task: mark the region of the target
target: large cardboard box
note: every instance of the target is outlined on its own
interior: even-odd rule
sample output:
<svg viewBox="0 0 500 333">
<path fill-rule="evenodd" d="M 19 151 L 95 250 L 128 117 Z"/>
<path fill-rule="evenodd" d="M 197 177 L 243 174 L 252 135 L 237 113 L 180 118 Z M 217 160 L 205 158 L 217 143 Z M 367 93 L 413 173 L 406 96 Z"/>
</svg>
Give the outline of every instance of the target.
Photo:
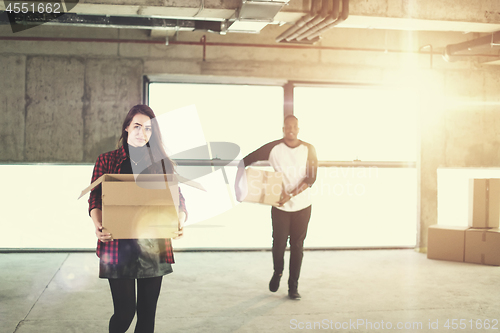
<svg viewBox="0 0 500 333">
<path fill-rule="evenodd" d="M 282 179 L 282 173 L 279 172 L 267 171 L 254 168 L 247 168 L 245 171 L 245 177 L 246 181 L 244 181 L 242 192 L 244 193 L 242 198 L 239 198 L 240 201 L 246 202 L 257 203 L 276 206 L 281 197 L 283 180 Z"/>
<path fill-rule="evenodd" d="M 427 258 L 462 262 L 464 261 L 465 239 L 465 232 L 469 227 L 459 227 L 447 226 L 431 225 L 428 229 L 428 237 Z"/>
<path fill-rule="evenodd" d="M 500 179 L 469 179 L 469 226 L 473 228 L 500 228 Z"/>
<path fill-rule="evenodd" d="M 482 264 L 500 266 L 500 229 L 496 228 L 494 229 L 468 229 L 465 234 L 465 262 Z"/>
<path fill-rule="evenodd" d="M 178 208 L 179 204 L 178 177 L 173 175 L 153 174 L 142 175 L 124 174 L 105 174 L 81 192 L 81 197 L 95 187 L 101 184 L 102 188 L 102 220 L 103 230 L 111 233 L 114 239 L 164 238 L 171 238 L 177 236 L 174 232 L 178 231 Z M 195 182 L 187 182 L 192 186 L 204 189 Z"/>
</svg>

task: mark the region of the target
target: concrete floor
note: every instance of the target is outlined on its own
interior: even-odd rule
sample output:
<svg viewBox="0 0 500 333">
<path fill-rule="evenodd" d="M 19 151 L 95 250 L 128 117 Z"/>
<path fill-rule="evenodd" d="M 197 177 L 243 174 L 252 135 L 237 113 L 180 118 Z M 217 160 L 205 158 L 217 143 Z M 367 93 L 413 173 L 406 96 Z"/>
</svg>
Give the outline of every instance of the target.
<svg viewBox="0 0 500 333">
<path fill-rule="evenodd" d="M 156 332 L 282 332 L 301 331 L 386 332 L 390 324 L 395 332 L 475 332 L 488 330 L 475 328 L 478 318 L 481 323 L 497 321 L 496 329 L 500 329 L 500 267 L 431 260 L 412 250 L 367 250 L 363 251 L 306 251 L 299 288 L 302 301 L 293 301 L 287 298 L 286 274 L 277 293 L 270 293 L 267 288 L 272 273 L 271 252 L 177 252 L 174 273 L 164 278 L 157 314 Z M 14 253 L 0 255 L 0 333 L 34 333 L 107 332 L 108 320 L 112 313 L 111 297 L 107 281 L 97 278 L 98 261 L 93 253 Z M 461 319 L 466 328 L 445 329 L 447 319 Z M 134 322 L 128 332 L 133 332 Z"/>
</svg>

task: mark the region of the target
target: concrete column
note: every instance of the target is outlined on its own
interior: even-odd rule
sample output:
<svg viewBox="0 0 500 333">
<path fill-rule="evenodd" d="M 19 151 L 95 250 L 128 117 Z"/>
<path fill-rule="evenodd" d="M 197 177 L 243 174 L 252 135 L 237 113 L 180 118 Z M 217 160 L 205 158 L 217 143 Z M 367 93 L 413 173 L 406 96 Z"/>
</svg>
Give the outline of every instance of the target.
<svg viewBox="0 0 500 333">
<path fill-rule="evenodd" d="M 293 115 L 293 105 L 294 91 L 294 87 L 292 83 L 288 83 L 284 85 L 284 118 L 288 116 L 289 115 Z"/>
<path fill-rule="evenodd" d="M 85 123 L 83 153 L 85 162 L 94 163 L 99 154 L 116 149 L 117 143 L 121 133 L 121 128 L 124 118 L 131 107 L 141 102 L 143 63 L 139 60 L 117 59 L 88 59 L 85 74 L 85 87 L 83 119 Z"/>
<path fill-rule="evenodd" d="M 417 228 L 417 251 L 426 252 L 427 246 L 427 230 L 429 226 L 437 223 L 437 170 L 440 165 L 443 165 L 443 155 L 445 140 L 443 128 L 444 128 L 444 114 L 442 94 L 443 88 L 443 77 L 442 73 L 435 71 L 429 71 L 422 76 L 419 88 L 420 97 L 419 128 L 419 133 L 417 161 L 417 175 L 418 187 L 417 203 L 418 207 Z"/>
<path fill-rule="evenodd" d="M 25 85 L 26 87 L 25 77 L 26 57 L 22 55 L 7 55 L 5 56 L 0 56 L 0 72 L 2 75 L 0 82 L 0 146 L 0 161 L 5 162 L 15 162 L 22 161 L 24 157 L 25 127 Z"/>
<path fill-rule="evenodd" d="M 27 88 L 26 93 L 26 138 L 25 161 L 42 162 L 73 162 L 82 160 L 83 122 L 81 115 L 83 106 L 82 99 L 84 89 L 84 63 L 81 59 L 74 57 L 54 57 L 36 56 L 27 58 L 26 71 Z"/>
</svg>

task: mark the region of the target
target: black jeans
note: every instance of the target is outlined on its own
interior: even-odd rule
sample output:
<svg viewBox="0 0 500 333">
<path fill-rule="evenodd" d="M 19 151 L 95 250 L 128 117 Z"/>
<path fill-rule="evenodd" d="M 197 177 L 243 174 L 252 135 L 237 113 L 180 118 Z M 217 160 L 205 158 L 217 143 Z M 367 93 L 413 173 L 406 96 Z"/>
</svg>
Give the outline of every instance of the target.
<svg viewBox="0 0 500 333">
<path fill-rule="evenodd" d="M 154 333 L 155 318 L 157 302 L 160 292 L 162 281 L 162 276 L 150 278 L 134 279 L 109 279 L 109 282 L 113 300 L 114 309 L 114 313 L 109 322 L 109 333 L 121 333 L 126 332 L 132 322 L 137 311 L 137 321 L 134 333 Z M 137 302 L 136 299 L 135 284 L 137 280 Z"/>
<path fill-rule="evenodd" d="M 271 211 L 273 230 L 273 245 L 272 249 L 274 268 L 275 274 L 282 274 L 284 267 L 284 255 L 287 244 L 288 238 L 290 238 L 290 251 L 289 278 L 288 283 L 290 291 L 297 291 L 298 283 L 303 255 L 303 244 L 307 233 L 307 229 L 311 214 L 311 206 L 296 212 L 289 212 L 283 211 L 273 206 Z"/>
</svg>

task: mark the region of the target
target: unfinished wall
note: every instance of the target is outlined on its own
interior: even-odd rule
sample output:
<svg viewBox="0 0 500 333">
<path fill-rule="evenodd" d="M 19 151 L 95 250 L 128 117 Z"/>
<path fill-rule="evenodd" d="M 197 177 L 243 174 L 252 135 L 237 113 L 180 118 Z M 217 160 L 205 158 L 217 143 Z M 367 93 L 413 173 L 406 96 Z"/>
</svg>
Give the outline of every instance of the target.
<svg viewBox="0 0 500 333">
<path fill-rule="evenodd" d="M 427 226 L 437 223 L 437 169 L 441 167 L 464 167 L 475 168 L 500 167 L 500 138 L 499 134 L 500 116 L 500 105 L 499 101 L 500 83 L 499 77 L 500 73 L 496 66 L 485 66 L 472 69 L 452 70 L 441 70 L 434 78 L 435 85 L 431 90 L 432 98 L 424 99 L 425 103 L 421 113 L 421 119 L 419 164 L 420 200 L 420 221 L 419 244 L 423 251 L 427 248 Z"/>
<path fill-rule="evenodd" d="M 84 132 L 83 161 L 92 161 L 103 152 L 114 149 L 121 134 L 121 126 L 126 113 L 132 106 L 141 103 L 142 81 L 142 61 L 135 59 L 125 59 L 117 61 L 113 59 L 88 59 L 85 74 L 85 93 L 83 99 L 83 120 L 85 124 Z"/>
<path fill-rule="evenodd" d="M 4 79 L 0 80 L 0 111 L 2 115 L 0 122 L 0 161 L 5 163 L 16 162 L 66 162 L 70 163 L 93 162 L 100 153 L 114 149 L 120 135 L 122 121 L 130 107 L 141 102 L 143 63 L 141 59 L 132 59 L 116 57 L 97 56 L 88 50 L 79 55 L 83 45 L 72 43 L 53 43 L 49 45 L 42 43 L 5 42 L 0 52 L 0 71 Z M 95 50 L 98 55 L 110 47 L 96 45 Z M 117 45 L 113 45 L 113 52 L 116 52 Z"/>
<path fill-rule="evenodd" d="M 327 35 L 320 45 L 332 49 L 282 49 L 271 47 L 207 46 L 204 62 L 202 46 L 151 44 L 79 42 L 41 42 L 2 41 L 0 52 L 0 69 L 3 77 L 9 77 L 9 81 L 0 80 L 1 144 L 0 161 L 5 162 L 94 162 L 98 154 L 114 148 L 119 135 L 121 122 L 127 110 L 133 105 L 141 101 L 142 74 L 233 76 L 313 81 L 375 83 L 413 86 L 420 92 L 422 104 L 419 154 L 420 224 L 418 247 L 425 250 L 427 242 L 427 226 L 437 223 L 437 167 L 498 167 L 500 163 L 500 143 L 496 128 L 500 122 L 499 91 L 500 87 L 499 70 L 493 66 L 481 66 L 471 61 L 447 63 L 437 54 L 433 56 L 434 64 L 430 70 L 430 55 L 392 51 L 417 50 L 423 45 L 432 44 L 435 48 L 473 38 L 457 33 L 408 32 L 347 29 L 337 29 Z M 139 31 L 44 26 L 16 34 L 22 36 L 128 39 L 149 40 L 147 31 Z M 287 27 L 270 26 L 260 35 L 229 34 L 225 36 L 206 34 L 208 42 L 256 44 L 274 46 L 274 38 Z M 198 42 L 204 33 L 182 33 L 178 40 Z M 0 27 L 0 35 L 10 35 L 8 28 Z M 355 48 L 364 50 L 338 50 L 333 47 Z M 368 49 L 383 49 L 385 53 Z"/>
<path fill-rule="evenodd" d="M 25 158 L 26 162 L 57 161 L 72 162 L 82 160 L 82 141 L 83 135 L 82 104 L 85 65 L 81 59 L 71 57 L 28 57 L 26 63 L 26 83 Z"/>
<path fill-rule="evenodd" d="M 0 71 L 1 75 L 0 86 L 0 153 L 0 158 L 5 161 L 24 161 L 25 123 L 25 79 L 26 57 L 22 55 L 9 55 L 7 56 L 0 56 Z"/>
</svg>

